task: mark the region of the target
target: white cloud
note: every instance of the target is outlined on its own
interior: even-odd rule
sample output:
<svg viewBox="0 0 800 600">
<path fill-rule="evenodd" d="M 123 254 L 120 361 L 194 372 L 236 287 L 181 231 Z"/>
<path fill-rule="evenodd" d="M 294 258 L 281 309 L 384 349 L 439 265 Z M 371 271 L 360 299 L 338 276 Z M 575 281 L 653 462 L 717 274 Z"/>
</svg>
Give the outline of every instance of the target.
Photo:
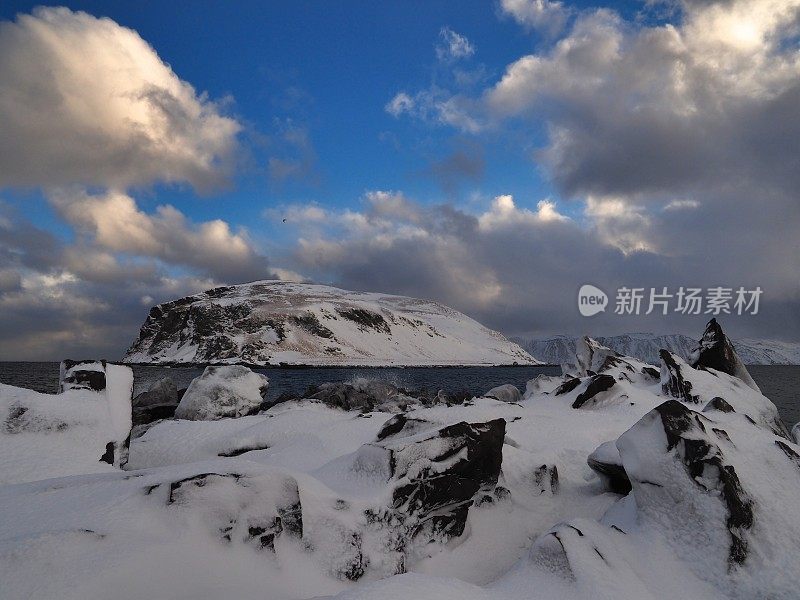
<svg viewBox="0 0 800 600">
<path fill-rule="evenodd" d="M 443 27 L 440 31 L 439 37 L 441 42 L 436 48 L 436 52 L 437 56 L 440 61 L 452 61 L 470 57 L 475 54 L 475 49 L 471 42 L 464 36 L 457 33 L 448 27 Z"/>
<path fill-rule="evenodd" d="M 182 213 L 170 205 L 157 206 L 154 215 L 142 211 L 131 196 L 119 191 L 111 191 L 94 196 L 82 191 L 51 191 L 49 198 L 61 215 L 93 244 L 112 252 L 154 258 L 173 265 L 188 266 L 198 271 L 211 274 L 223 280 L 234 281 L 267 277 L 271 275 L 265 258 L 257 253 L 244 230 L 234 232 L 226 221 L 219 219 L 194 224 Z M 114 258 L 109 256 L 98 261 L 98 266 Z"/>
<path fill-rule="evenodd" d="M 385 110 L 394 117 L 398 117 L 402 114 L 412 112 L 415 107 L 415 101 L 406 92 L 399 92 L 385 105 Z"/>
<path fill-rule="evenodd" d="M 100 18 L 63 8 L 37 8 L 31 15 L 20 14 L 15 22 L 0 22 L 0 185 L 35 186 L 75 184 L 122 188 L 156 182 L 187 182 L 199 190 L 222 184 L 235 159 L 240 123 L 222 114 L 220 105 L 209 100 L 178 76 L 135 31 L 121 26 L 107 18 Z"/>
<path fill-rule="evenodd" d="M 677 200 L 672 200 L 665 205 L 663 211 L 692 210 L 697 208 L 701 205 L 698 201 L 689 199 L 675 199 Z"/>
<path fill-rule="evenodd" d="M 562 2 L 547 0 L 501 0 L 500 4 L 502 11 L 512 16 L 517 22 L 526 27 L 545 31 L 551 34 L 555 33 L 562 29 L 569 15 L 569 10 L 565 8 Z"/>
</svg>

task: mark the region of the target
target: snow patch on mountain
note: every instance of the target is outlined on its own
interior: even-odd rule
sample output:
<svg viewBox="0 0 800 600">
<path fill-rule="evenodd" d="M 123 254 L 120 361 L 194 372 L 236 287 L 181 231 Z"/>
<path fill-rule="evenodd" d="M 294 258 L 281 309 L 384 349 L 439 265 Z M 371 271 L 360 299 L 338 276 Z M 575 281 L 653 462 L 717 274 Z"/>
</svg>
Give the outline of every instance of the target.
<svg viewBox="0 0 800 600">
<path fill-rule="evenodd" d="M 151 310 L 138 336 L 126 355 L 124 362 L 169 364 L 192 363 L 220 363 L 333 365 L 340 366 L 427 366 L 539 364 L 516 344 L 465 315 L 438 303 L 401 296 L 347 291 L 327 286 L 273 281 L 262 281 L 221 288 L 158 305 Z"/>
</svg>

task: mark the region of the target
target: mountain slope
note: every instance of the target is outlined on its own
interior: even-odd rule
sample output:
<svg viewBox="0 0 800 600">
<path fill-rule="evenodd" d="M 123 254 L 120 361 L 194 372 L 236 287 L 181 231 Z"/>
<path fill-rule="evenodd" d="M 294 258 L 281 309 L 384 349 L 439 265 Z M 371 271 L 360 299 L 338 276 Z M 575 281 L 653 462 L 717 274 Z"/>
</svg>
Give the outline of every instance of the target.
<svg viewBox="0 0 800 600">
<path fill-rule="evenodd" d="M 329 365 L 346 366 L 413 366 L 538 364 L 535 360 L 517 345 L 459 312 L 437 303 L 406 297 L 373 293 L 351 292 L 327 286 L 273 281 L 262 281 L 220 288 L 159 305 L 152 309 L 124 360 L 133 363 L 224 363 Z"/>
<path fill-rule="evenodd" d="M 681 334 L 659 335 L 648 333 L 631 333 L 614 336 L 594 337 L 598 342 L 624 355 L 631 356 L 652 364 L 659 364 L 659 350 L 663 348 L 685 358 L 699 344 L 696 340 Z M 732 341 L 743 364 L 800 364 L 800 344 L 770 340 L 741 339 Z M 525 339 L 511 338 L 539 360 L 549 364 L 559 364 L 572 361 L 575 353 L 576 336 L 559 335 L 546 338 Z"/>
</svg>

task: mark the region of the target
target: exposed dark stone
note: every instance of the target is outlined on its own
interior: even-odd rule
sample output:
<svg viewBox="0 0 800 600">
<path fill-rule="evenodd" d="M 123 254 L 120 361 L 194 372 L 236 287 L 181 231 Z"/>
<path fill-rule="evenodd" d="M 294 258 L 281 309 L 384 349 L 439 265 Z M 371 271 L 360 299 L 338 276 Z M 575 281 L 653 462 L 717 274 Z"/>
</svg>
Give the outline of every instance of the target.
<svg viewBox="0 0 800 600">
<path fill-rule="evenodd" d="M 775 440 L 775 443 L 792 462 L 800 469 L 800 455 L 787 444 L 779 440 Z"/>
<path fill-rule="evenodd" d="M 105 361 L 89 360 L 76 360 L 64 359 L 61 364 L 61 379 L 59 383 L 59 391 L 62 392 L 68 389 L 87 389 L 99 392 L 105 390 L 106 386 Z M 99 365 L 102 369 L 81 369 L 79 365 Z"/>
<path fill-rule="evenodd" d="M 115 461 L 115 446 L 114 442 L 108 442 L 106 446 L 104 454 L 100 457 L 99 461 L 107 463 L 113 465 Z"/>
<path fill-rule="evenodd" d="M 403 430 L 404 427 L 407 421 L 407 417 L 402 414 L 398 414 L 388 420 L 381 428 L 376 437 L 377 441 L 380 441 Z"/>
<path fill-rule="evenodd" d="M 570 392 L 577 388 L 581 383 L 581 379 L 576 377 L 569 379 L 560 385 L 554 392 L 556 396 L 565 394 Z"/>
<path fill-rule="evenodd" d="M 249 446 L 246 446 L 219 453 L 218 456 L 221 457 L 234 457 L 239 456 L 248 452 L 259 450 L 264 450 L 269 448 L 269 445 L 253 445 Z"/>
<path fill-rule="evenodd" d="M 390 334 L 391 330 L 389 325 L 382 315 L 365 309 L 355 308 L 349 309 L 337 309 L 336 312 L 344 318 L 354 322 L 364 329 L 373 329 L 379 332 Z"/>
<path fill-rule="evenodd" d="M 632 487 L 629 477 L 622 464 L 621 459 L 613 461 L 608 459 L 604 460 L 599 456 L 598 450 L 589 455 L 587 459 L 588 466 L 594 471 L 598 473 L 611 491 L 619 494 L 626 495 L 631 491 Z"/>
<path fill-rule="evenodd" d="M 334 337 L 333 331 L 323 326 L 319 321 L 317 317 L 314 313 L 309 312 L 303 315 L 296 315 L 291 317 L 293 322 L 301 327 L 308 332 L 319 337 L 330 339 Z"/>
<path fill-rule="evenodd" d="M 715 397 L 710 401 L 706 405 L 702 410 L 702 412 L 708 412 L 712 410 L 716 410 L 725 413 L 731 413 L 735 411 L 731 405 L 727 401 L 720 397 Z"/>
<path fill-rule="evenodd" d="M 708 323 L 702 337 L 699 341 L 698 346 L 691 352 L 689 361 L 692 367 L 699 369 L 719 371 L 738 378 L 756 391 L 760 391 L 757 385 L 738 356 L 731 341 L 724 333 L 721 327 L 713 317 Z"/>
<path fill-rule="evenodd" d="M 505 434 L 505 420 L 498 419 L 485 423 L 471 423 L 462 422 L 442 428 L 433 436 L 402 446 L 402 440 L 392 441 L 390 462 L 393 480 L 405 478 L 409 468 L 419 460 L 424 460 L 426 464 L 413 479 L 396 487 L 392 495 L 392 507 L 406 518 L 414 517 L 415 524 L 410 537 L 418 537 L 424 532 L 426 539 L 458 536 L 463 533 L 469 508 L 480 489 L 490 490 L 496 486 L 500 473 L 502 458 L 502 447 Z M 443 468 L 439 465 L 457 454 L 464 454 L 463 458 Z M 443 438 L 451 442 L 444 445 L 445 451 L 441 451 L 442 445 L 438 440 Z M 405 456 L 413 457 L 408 465 Z M 405 468 L 396 467 L 399 463 L 406 464 Z"/>
<path fill-rule="evenodd" d="M 606 374 L 593 375 L 586 389 L 580 394 L 572 404 L 572 408 L 579 409 L 588 401 L 600 393 L 608 390 L 616 384 L 616 381 L 613 376 Z"/>
<path fill-rule="evenodd" d="M 662 349 L 660 355 L 662 362 L 661 372 L 662 392 L 676 398 L 695 403 L 699 402 L 699 397 L 691 393 L 692 389 L 692 385 L 690 381 L 685 380 L 680 367 L 670 352 Z"/>
<path fill-rule="evenodd" d="M 132 422 L 133 426 L 145 425 L 160 420 L 173 418 L 178 404 L 165 404 L 161 405 L 151 405 L 132 409 Z"/>
<path fill-rule="evenodd" d="M 543 464 L 534 471 L 534 486 L 538 489 L 540 494 L 547 492 L 551 494 L 555 494 L 558 492 L 559 480 L 558 471 L 556 465 Z"/>
<path fill-rule="evenodd" d="M 653 367 L 648 366 L 644 366 L 641 370 L 642 374 L 643 374 L 653 379 L 657 380 L 660 378 L 660 374 L 659 370 Z"/>
</svg>

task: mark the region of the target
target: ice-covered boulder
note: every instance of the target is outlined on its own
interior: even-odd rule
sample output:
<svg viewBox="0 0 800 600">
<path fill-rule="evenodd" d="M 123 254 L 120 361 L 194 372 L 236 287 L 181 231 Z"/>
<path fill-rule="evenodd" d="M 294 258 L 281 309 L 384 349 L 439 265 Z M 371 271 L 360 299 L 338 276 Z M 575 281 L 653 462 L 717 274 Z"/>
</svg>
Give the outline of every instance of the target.
<svg viewBox="0 0 800 600">
<path fill-rule="evenodd" d="M 495 399 L 503 402 L 516 403 L 520 402 L 522 400 L 522 396 L 518 388 L 512 384 L 505 384 L 503 385 L 497 386 L 488 391 L 483 394 L 483 397 Z"/>
<path fill-rule="evenodd" d="M 181 399 L 175 412 L 175 418 L 189 420 L 213 420 L 246 416 L 258 412 L 265 398 L 268 385 L 268 378 L 240 365 L 227 365 L 225 366 L 208 366 L 201 375 L 192 381 Z"/>
<path fill-rule="evenodd" d="M 374 410 L 382 410 L 390 412 L 399 412 L 418 402 L 415 398 L 411 397 L 403 390 L 384 380 L 358 377 L 348 382 L 334 382 L 321 384 L 309 395 L 310 399 L 317 400 L 331 407 L 346 410 L 357 410 L 363 412 L 370 412 Z"/>
<path fill-rule="evenodd" d="M 760 391 L 758 387 L 737 354 L 731 341 L 725 334 L 716 319 L 712 318 L 707 324 L 706 328 L 697 346 L 691 353 L 689 357 L 689 363 L 695 368 L 713 369 L 739 378 L 756 391 Z"/>
</svg>

